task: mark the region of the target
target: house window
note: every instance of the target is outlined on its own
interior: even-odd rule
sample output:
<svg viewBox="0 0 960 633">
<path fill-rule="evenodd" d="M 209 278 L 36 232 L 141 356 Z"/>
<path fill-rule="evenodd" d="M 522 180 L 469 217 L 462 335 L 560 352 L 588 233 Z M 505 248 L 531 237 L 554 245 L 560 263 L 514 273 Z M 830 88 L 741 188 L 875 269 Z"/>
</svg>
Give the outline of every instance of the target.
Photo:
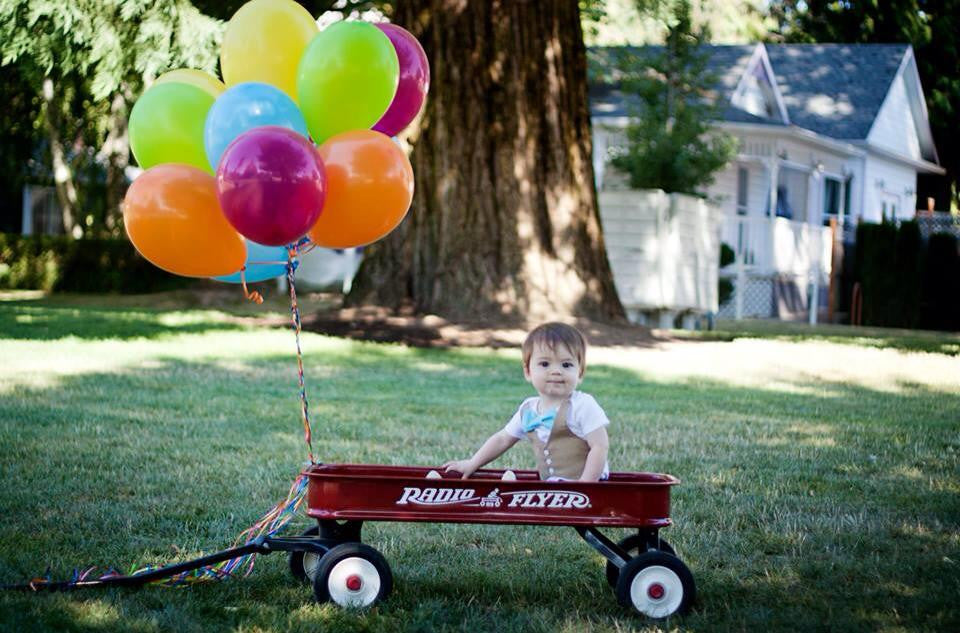
<svg viewBox="0 0 960 633">
<path fill-rule="evenodd" d="M 824 178 L 823 222 L 823 226 L 828 226 L 831 219 L 839 219 L 841 207 L 842 193 L 842 185 L 840 180 L 829 177 Z"/>
<path fill-rule="evenodd" d="M 779 119 L 779 115 L 776 105 L 776 99 L 771 80 L 767 75 L 765 67 L 761 61 L 757 60 L 749 74 L 745 76 L 739 91 L 732 98 L 732 105 L 753 115 L 764 118 Z"/>
<path fill-rule="evenodd" d="M 786 167 L 779 171 L 777 187 L 777 199 L 775 215 L 796 221 L 805 221 L 807 200 L 808 174 L 802 171 Z"/>
<path fill-rule="evenodd" d="M 748 195 L 749 173 L 747 167 L 739 166 L 738 169 L 737 194 L 737 215 L 747 215 L 748 211 Z"/>
</svg>

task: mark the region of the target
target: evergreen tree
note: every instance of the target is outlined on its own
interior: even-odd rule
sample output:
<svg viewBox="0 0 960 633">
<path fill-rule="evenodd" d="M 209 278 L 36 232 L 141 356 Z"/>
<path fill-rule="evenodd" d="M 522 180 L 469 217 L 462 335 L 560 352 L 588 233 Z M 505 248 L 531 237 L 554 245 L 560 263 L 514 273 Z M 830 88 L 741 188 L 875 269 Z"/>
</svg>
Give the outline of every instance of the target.
<svg viewBox="0 0 960 633">
<path fill-rule="evenodd" d="M 708 56 L 700 47 L 709 38 L 706 28 L 694 29 L 691 19 L 691 7 L 688 0 L 678 0 L 672 8 L 674 18 L 668 27 L 665 45 L 658 52 L 625 55 L 621 65 L 626 78 L 623 82 L 627 91 L 636 93 L 641 103 L 633 122 L 626 130 L 628 142 L 625 153 L 612 159 L 614 166 L 629 173 L 631 186 L 638 189 L 660 188 L 668 192 L 699 194 L 698 189 L 711 183 L 716 172 L 724 167 L 735 154 L 736 148 L 734 138 L 711 129 L 710 121 L 715 118 L 716 106 L 711 103 L 709 93 L 716 81 L 706 70 Z"/>
</svg>

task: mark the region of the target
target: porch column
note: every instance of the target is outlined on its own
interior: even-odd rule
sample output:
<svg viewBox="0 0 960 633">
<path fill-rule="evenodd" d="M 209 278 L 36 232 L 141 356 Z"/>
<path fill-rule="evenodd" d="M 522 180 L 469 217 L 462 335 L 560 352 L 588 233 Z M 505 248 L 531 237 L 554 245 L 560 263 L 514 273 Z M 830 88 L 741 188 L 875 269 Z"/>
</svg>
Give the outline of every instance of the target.
<svg viewBox="0 0 960 633">
<path fill-rule="evenodd" d="M 768 206 L 768 217 L 769 235 L 768 244 L 767 263 L 769 267 L 769 272 L 776 271 L 775 250 L 775 221 L 778 196 L 777 189 L 780 163 L 778 159 L 774 157 L 767 161 L 767 169 L 769 177 Z"/>
</svg>

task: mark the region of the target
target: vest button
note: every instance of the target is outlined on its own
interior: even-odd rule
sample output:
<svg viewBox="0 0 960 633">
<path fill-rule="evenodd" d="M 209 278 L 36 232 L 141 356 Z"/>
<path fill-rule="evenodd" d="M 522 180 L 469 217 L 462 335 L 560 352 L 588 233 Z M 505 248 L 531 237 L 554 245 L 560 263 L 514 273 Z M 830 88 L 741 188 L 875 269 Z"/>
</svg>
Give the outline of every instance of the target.
<svg viewBox="0 0 960 633">
<path fill-rule="evenodd" d="M 548 465 L 552 464 L 552 460 L 549 458 L 548 458 L 545 460 Z"/>
<path fill-rule="evenodd" d="M 549 455 L 549 449 L 545 448 L 544 449 L 544 455 Z"/>
<path fill-rule="evenodd" d="M 555 474 L 555 469 L 551 467 L 550 469 L 549 467 L 549 472 L 551 475 Z"/>
</svg>

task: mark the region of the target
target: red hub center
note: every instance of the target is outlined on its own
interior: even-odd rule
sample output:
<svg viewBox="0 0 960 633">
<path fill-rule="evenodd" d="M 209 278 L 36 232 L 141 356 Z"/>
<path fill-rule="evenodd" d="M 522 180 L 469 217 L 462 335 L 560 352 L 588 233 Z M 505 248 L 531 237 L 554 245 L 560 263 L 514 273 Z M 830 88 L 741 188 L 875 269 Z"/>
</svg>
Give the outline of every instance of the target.
<svg viewBox="0 0 960 633">
<path fill-rule="evenodd" d="M 658 583 L 654 583 L 649 586 L 647 591 L 648 595 L 651 599 L 658 600 L 662 598 L 665 593 L 665 589 L 662 584 Z"/>
<path fill-rule="evenodd" d="M 355 574 L 347 577 L 346 582 L 346 586 L 349 590 L 354 591 L 359 591 L 363 584 L 361 577 Z"/>
</svg>

